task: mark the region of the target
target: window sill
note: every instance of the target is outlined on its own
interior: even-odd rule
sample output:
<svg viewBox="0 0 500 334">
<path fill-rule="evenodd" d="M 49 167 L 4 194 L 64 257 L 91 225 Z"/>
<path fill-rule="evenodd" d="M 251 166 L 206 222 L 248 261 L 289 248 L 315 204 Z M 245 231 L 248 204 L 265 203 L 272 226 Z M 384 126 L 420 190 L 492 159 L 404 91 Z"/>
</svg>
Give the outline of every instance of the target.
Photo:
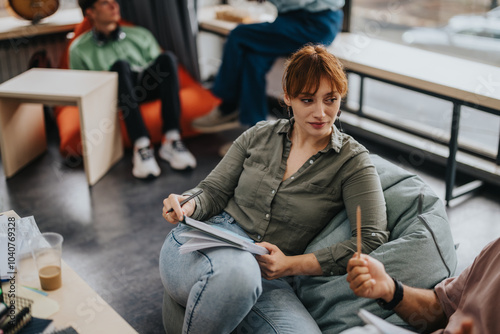
<svg viewBox="0 0 500 334">
<path fill-rule="evenodd" d="M 68 32 L 73 30 L 75 26 L 83 20 L 83 16 L 81 11 L 78 7 L 73 9 L 66 9 L 57 11 L 55 14 L 44 19 L 38 24 L 34 25 L 29 21 L 20 19 L 13 17 L 4 17 L 0 18 L 0 40 L 7 40 L 11 39 L 33 37 L 31 36 L 51 34 L 62 32 Z"/>
</svg>

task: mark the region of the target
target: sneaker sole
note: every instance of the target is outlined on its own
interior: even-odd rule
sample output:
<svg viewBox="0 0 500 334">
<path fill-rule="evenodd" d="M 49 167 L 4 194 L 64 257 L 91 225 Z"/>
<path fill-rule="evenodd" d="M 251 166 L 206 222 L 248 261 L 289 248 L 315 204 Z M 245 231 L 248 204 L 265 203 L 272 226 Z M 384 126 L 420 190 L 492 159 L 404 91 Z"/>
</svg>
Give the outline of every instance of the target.
<svg viewBox="0 0 500 334">
<path fill-rule="evenodd" d="M 192 123 L 192 128 L 200 132 L 205 133 L 214 133 L 237 128 L 241 127 L 241 124 L 237 121 L 232 121 L 234 122 L 229 122 L 216 125 L 208 126 L 201 126 L 193 124 Z"/>
<path fill-rule="evenodd" d="M 182 171 L 195 169 L 196 168 L 196 164 L 194 167 L 190 165 L 184 166 L 173 165 L 169 162 L 171 168 L 175 170 Z"/>
<path fill-rule="evenodd" d="M 192 165 L 189 164 L 185 165 L 181 165 L 174 163 L 173 163 L 169 160 L 172 158 L 168 157 L 165 157 L 164 154 L 159 154 L 160 159 L 168 163 L 172 169 L 182 171 L 191 169 L 195 169 L 197 165 L 196 164 Z"/>
<path fill-rule="evenodd" d="M 155 179 L 160 175 L 154 176 L 156 175 L 149 173 L 151 174 L 147 174 L 149 175 L 142 177 L 144 176 L 137 176 L 133 174 L 133 175 L 136 179 L 143 180 L 150 180 Z"/>
</svg>

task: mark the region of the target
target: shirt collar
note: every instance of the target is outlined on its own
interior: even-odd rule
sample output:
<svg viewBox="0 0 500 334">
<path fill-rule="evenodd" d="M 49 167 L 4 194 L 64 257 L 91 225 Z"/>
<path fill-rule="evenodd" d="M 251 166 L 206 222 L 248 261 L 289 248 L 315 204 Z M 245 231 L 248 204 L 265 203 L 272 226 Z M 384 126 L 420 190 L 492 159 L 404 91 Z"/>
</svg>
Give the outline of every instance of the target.
<svg viewBox="0 0 500 334">
<path fill-rule="evenodd" d="M 109 42 L 110 41 L 118 41 L 124 39 L 126 36 L 126 34 L 119 25 L 116 26 L 118 27 L 107 36 L 102 33 L 97 31 L 94 27 L 92 30 L 92 36 L 94 40 L 98 46 L 102 46 Z"/>
<path fill-rule="evenodd" d="M 337 153 L 339 153 L 342 147 L 344 138 L 343 133 L 338 130 L 335 125 L 332 125 L 333 130 L 331 134 L 331 138 L 329 143 L 324 149 L 319 152 L 324 153 L 330 150 L 334 150 Z M 282 121 L 280 125 L 277 128 L 276 132 L 279 134 L 286 134 L 288 140 L 290 140 L 290 136 L 293 125 L 295 123 L 294 118 L 291 118 L 290 121 Z"/>
</svg>

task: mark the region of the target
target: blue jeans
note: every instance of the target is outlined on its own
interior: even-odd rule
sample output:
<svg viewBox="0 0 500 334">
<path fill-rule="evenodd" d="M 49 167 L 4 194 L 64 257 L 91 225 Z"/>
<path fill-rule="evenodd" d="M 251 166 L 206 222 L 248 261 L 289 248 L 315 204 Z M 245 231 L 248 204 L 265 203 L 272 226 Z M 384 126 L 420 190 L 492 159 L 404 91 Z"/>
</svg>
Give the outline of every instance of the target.
<svg viewBox="0 0 500 334">
<path fill-rule="evenodd" d="M 270 281 L 261 278 L 260 269 L 255 258 L 251 253 L 228 247 L 221 247 L 192 252 L 185 254 L 179 254 L 179 247 L 189 239 L 179 235 L 191 229 L 187 225 L 179 224 L 166 238 L 160 254 L 160 275 L 165 289 L 176 302 L 186 308 L 183 329 L 183 333 L 250 333 L 321 333 L 316 323 L 295 294 L 287 278 Z M 240 228 L 231 216 L 225 213 L 212 218 L 208 223 L 213 223 L 246 237 L 245 232 Z"/>
<path fill-rule="evenodd" d="M 287 56 L 301 48 L 304 44 L 309 43 L 330 45 L 341 28 L 343 17 L 342 10 L 311 13 L 304 10 L 298 10 L 278 15 L 275 22 L 240 25 L 232 30 L 225 43 L 221 66 L 215 80 L 212 92 L 226 103 L 235 106 L 239 106 L 239 117 L 242 124 L 251 126 L 262 120 L 265 120 L 268 113 L 266 91 L 266 74 L 270 69 L 277 58 Z"/>
</svg>

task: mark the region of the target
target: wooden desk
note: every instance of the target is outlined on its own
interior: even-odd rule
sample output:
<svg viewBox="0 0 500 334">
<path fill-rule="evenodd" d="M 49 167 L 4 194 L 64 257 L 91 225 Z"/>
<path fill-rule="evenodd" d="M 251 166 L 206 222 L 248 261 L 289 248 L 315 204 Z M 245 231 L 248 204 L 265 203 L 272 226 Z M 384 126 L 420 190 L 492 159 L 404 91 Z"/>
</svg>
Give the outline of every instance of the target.
<svg viewBox="0 0 500 334">
<path fill-rule="evenodd" d="M 223 36 L 227 36 L 238 24 L 238 23 L 216 19 L 216 11 L 223 9 L 232 9 L 233 7 L 229 5 L 217 5 L 215 6 L 206 6 L 199 9 L 198 16 L 198 23 L 201 30 L 217 34 Z M 255 22 L 272 22 L 276 17 L 276 13 L 261 13 L 255 17 Z"/>
<path fill-rule="evenodd" d="M 341 60 L 348 70 L 387 80 L 395 83 L 409 86 L 414 89 L 426 90 L 442 96 L 462 101 L 469 104 L 478 105 L 497 110 L 500 110 L 500 87 L 497 82 L 500 77 L 500 68 L 490 65 L 433 52 L 352 33 L 341 33 L 336 38 L 328 50 Z"/>
<path fill-rule="evenodd" d="M 117 97 L 117 74 L 110 72 L 102 72 L 53 69 L 40 69 L 34 68 L 0 85 L 0 146 L 5 174 L 7 178 L 13 176 L 17 171 L 46 150 L 46 142 L 43 112 L 43 104 L 50 105 L 75 105 L 79 108 L 84 167 L 89 185 L 95 184 L 123 155 L 123 147 L 116 105 Z"/>
<path fill-rule="evenodd" d="M 206 31 L 217 34 L 223 36 L 227 36 L 238 24 L 234 22 L 225 21 L 216 19 L 215 13 L 218 8 L 230 8 L 230 5 L 222 5 L 218 6 L 206 6 L 199 9 L 198 16 L 198 23 L 201 30 Z"/>
</svg>

